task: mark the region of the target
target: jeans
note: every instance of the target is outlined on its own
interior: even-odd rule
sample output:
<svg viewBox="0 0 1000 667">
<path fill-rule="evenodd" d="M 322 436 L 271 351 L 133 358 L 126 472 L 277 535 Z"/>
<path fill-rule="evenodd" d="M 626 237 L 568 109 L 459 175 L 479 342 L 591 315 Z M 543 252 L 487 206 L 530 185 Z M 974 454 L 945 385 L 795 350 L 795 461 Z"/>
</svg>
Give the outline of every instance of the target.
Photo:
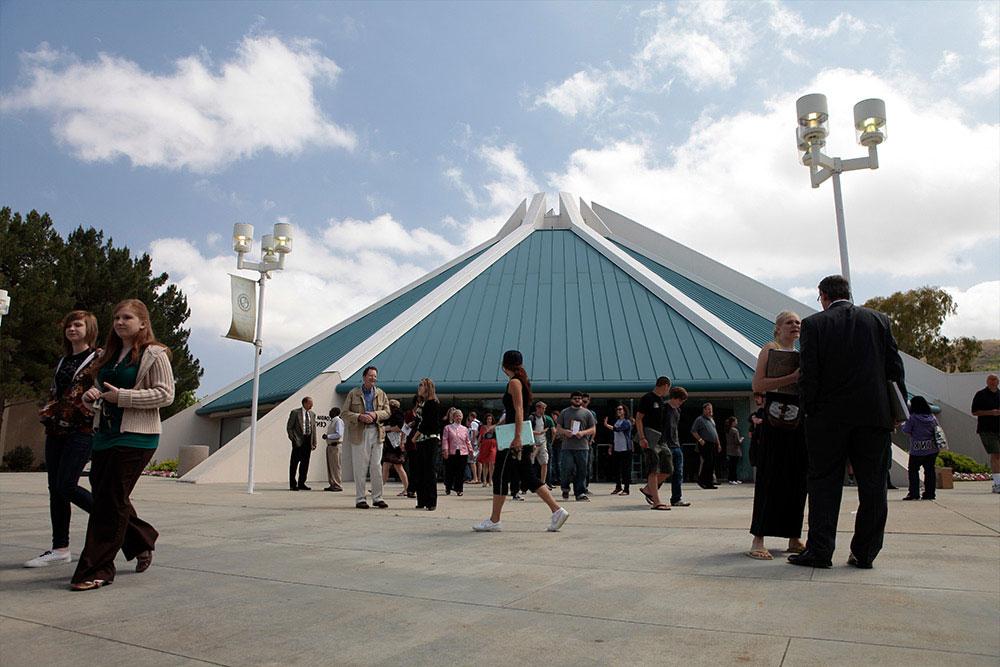
<svg viewBox="0 0 1000 667">
<path fill-rule="evenodd" d="M 671 447 L 671 451 L 674 471 L 671 477 L 671 503 L 675 503 L 682 500 L 682 485 L 684 473 L 684 460 L 683 449 L 680 447 Z"/>
<path fill-rule="evenodd" d="M 936 483 L 935 463 L 937 454 L 935 453 L 924 455 L 910 455 L 908 463 L 909 497 L 920 497 L 919 474 L 922 467 L 924 471 L 924 499 L 934 499 Z"/>
<path fill-rule="evenodd" d="M 550 485 L 554 486 L 561 483 L 561 444 L 552 444 L 550 454 L 550 463 L 548 471 L 548 480 L 546 480 Z"/>
<path fill-rule="evenodd" d="M 632 461 L 633 455 L 631 449 L 623 451 L 617 451 L 613 452 L 615 488 L 620 488 L 627 492 L 629 491 L 632 472 Z"/>
<path fill-rule="evenodd" d="M 47 470 L 52 530 L 52 549 L 61 549 L 69 546 L 69 530 L 71 514 L 71 503 L 88 513 L 92 512 L 93 504 L 92 493 L 78 484 L 83 469 L 90 458 L 92 435 L 78 432 L 61 435 L 47 435 L 45 443 L 45 457 Z"/>
<path fill-rule="evenodd" d="M 586 493 L 587 467 L 589 460 L 589 450 L 573 450 L 562 448 L 560 460 L 561 476 L 561 486 L 563 491 L 569 491 L 571 478 L 573 483 L 574 496 L 578 498 Z"/>
</svg>

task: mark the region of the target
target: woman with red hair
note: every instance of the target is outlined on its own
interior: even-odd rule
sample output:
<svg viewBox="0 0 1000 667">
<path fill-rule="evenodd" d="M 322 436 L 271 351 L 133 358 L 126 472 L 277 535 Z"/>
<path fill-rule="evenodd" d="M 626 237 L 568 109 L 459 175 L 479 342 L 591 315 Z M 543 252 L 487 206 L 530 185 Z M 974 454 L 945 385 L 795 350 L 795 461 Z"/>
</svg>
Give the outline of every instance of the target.
<svg viewBox="0 0 1000 667">
<path fill-rule="evenodd" d="M 71 591 L 93 590 L 113 583 L 116 572 L 114 561 L 117 551 L 121 548 L 127 560 L 137 559 L 136 572 L 143 572 L 150 567 L 158 533 L 152 526 L 138 517 L 129 497 L 143 470 L 154 454 L 161 430 L 159 409 L 170 405 L 174 398 L 174 382 L 169 349 L 157 341 L 152 330 L 148 309 L 142 301 L 130 298 L 116 305 L 113 312 L 113 327 L 94 369 L 95 385 L 84 394 L 84 401 L 93 406 L 96 416 L 90 479 L 94 503 L 87 529 L 85 545 L 71 582 Z"/>
</svg>

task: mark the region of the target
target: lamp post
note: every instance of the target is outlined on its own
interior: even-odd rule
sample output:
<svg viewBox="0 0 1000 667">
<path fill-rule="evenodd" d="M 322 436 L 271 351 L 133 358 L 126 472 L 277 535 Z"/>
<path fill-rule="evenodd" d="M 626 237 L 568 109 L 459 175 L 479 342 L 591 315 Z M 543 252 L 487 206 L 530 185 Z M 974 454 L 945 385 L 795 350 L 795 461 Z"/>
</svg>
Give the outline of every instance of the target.
<svg viewBox="0 0 1000 667">
<path fill-rule="evenodd" d="M 832 158 L 822 152 L 828 133 L 828 112 L 826 95 L 810 94 L 799 98 L 796 103 L 798 122 L 796 130 L 796 140 L 802 164 L 810 168 L 811 187 L 817 188 L 828 178 L 832 177 L 842 276 L 850 282 L 850 271 L 840 178 L 842 172 L 863 169 L 878 169 L 877 146 L 887 139 L 885 103 L 879 99 L 868 99 L 858 102 L 854 107 L 854 121 L 858 143 L 868 149 L 868 157 L 850 159 Z"/>
<path fill-rule="evenodd" d="M 292 251 L 292 225 L 287 223 L 275 223 L 272 234 L 263 235 L 261 244 L 262 256 L 260 262 L 253 262 L 246 259 L 245 255 L 251 251 L 253 246 L 253 225 L 238 223 L 234 225 L 233 246 L 238 258 L 237 269 L 244 270 L 259 271 L 258 305 L 254 339 L 254 363 L 252 389 L 250 443 L 248 462 L 248 471 L 247 494 L 254 493 L 254 460 L 258 415 L 258 401 L 260 366 L 260 358 L 263 346 L 262 331 L 265 286 L 271 271 L 282 270 L 284 266 L 285 256 Z"/>
</svg>

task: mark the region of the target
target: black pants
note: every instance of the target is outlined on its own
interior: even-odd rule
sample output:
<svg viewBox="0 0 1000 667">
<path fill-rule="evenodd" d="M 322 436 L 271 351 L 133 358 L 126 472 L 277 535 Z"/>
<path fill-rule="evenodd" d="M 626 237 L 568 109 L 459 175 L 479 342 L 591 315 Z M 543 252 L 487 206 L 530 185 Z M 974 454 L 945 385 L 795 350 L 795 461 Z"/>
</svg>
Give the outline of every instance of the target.
<svg viewBox="0 0 1000 667">
<path fill-rule="evenodd" d="M 445 488 L 446 492 L 454 490 L 459 493 L 463 492 L 464 486 L 464 477 L 466 465 L 468 461 L 468 456 L 457 453 L 455 454 L 450 454 L 445 463 Z"/>
<path fill-rule="evenodd" d="M 700 446 L 699 451 L 702 461 L 698 482 L 701 486 L 709 486 L 714 485 L 714 478 L 716 451 L 719 443 L 706 442 Z"/>
<path fill-rule="evenodd" d="M 624 451 L 613 451 L 614 470 L 616 489 L 620 488 L 627 492 L 629 491 L 632 471 L 632 453 L 629 449 Z"/>
<path fill-rule="evenodd" d="M 881 550 L 888 510 L 886 486 L 885 482 L 891 454 L 888 430 L 874 427 L 849 425 L 821 415 L 809 415 L 805 422 L 808 458 L 808 479 L 807 484 L 809 512 L 808 547 L 820 557 L 831 557 L 835 548 L 836 530 L 842 495 L 844 465 L 849 459 L 856 479 L 859 502 L 850 550 L 859 561 L 872 562 Z"/>
<path fill-rule="evenodd" d="M 309 469 L 309 464 L 312 450 L 307 441 L 303 437 L 303 442 L 297 446 L 293 446 L 291 450 L 290 462 L 289 479 L 290 488 L 299 488 L 305 486 Z M 297 476 L 298 480 L 296 483 L 296 470 L 298 470 Z"/>
<path fill-rule="evenodd" d="M 71 515 L 71 503 L 88 513 L 92 512 L 93 502 L 92 493 L 78 484 L 83 468 L 90 459 L 92 435 L 83 433 L 70 433 L 58 435 L 47 435 L 45 443 L 45 459 L 48 481 L 52 535 L 52 549 L 61 549 L 69 546 L 69 530 Z"/>
<path fill-rule="evenodd" d="M 516 459 L 510 449 L 498 451 L 493 476 L 493 495 L 506 495 L 508 486 L 512 495 L 518 491 L 523 484 L 530 492 L 536 492 L 544 484 L 535 473 L 527 451 L 522 451 L 520 460 Z"/>
<path fill-rule="evenodd" d="M 436 458 L 440 449 L 440 440 L 436 438 L 429 438 L 417 442 L 417 447 L 411 468 L 416 478 L 415 484 L 418 507 L 436 508 L 437 500 L 437 489 Z"/>
<path fill-rule="evenodd" d="M 741 456 L 728 455 L 728 470 L 727 479 L 730 481 L 738 481 L 738 467 L 741 460 Z"/>
<path fill-rule="evenodd" d="M 936 487 L 936 481 L 935 464 L 937 453 L 923 455 L 909 455 L 908 467 L 909 496 L 914 497 L 920 497 L 919 476 L 920 469 L 923 468 L 924 474 L 924 499 L 934 499 L 936 495 L 935 491 Z"/>
<path fill-rule="evenodd" d="M 85 544 L 72 579 L 73 584 L 95 579 L 113 581 L 117 572 L 113 561 L 120 548 L 128 561 L 145 551 L 153 550 L 158 533 L 152 526 L 138 517 L 129 497 L 143 470 L 156 450 L 127 447 L 113 447 L 93 453 L 90 479 L 93 492 L 93 506 L 88 524 Z"/>
</svg>

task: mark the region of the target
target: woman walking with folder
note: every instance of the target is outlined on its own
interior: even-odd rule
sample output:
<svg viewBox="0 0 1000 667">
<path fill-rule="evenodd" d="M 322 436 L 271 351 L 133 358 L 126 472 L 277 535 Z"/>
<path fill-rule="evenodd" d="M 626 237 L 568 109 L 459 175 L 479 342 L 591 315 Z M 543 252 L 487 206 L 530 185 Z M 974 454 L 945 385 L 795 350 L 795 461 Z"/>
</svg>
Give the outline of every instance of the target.
<svg viewBox="0 0 1000 667">
<path fill-rule="evenodd" d="M 508 378 L 507 388 L 502 400 L 505 412 L 506 428 L 513 429 L 509 447 L 498 450 L 493 480 L 493 499 L 491 516 L 472 527 L 476 532 L 496 532 L 501 530 L 501 514 L 505 499 L 503 484 L 505 480 L 509 483 L 512 471 L 516 467 L 523 483 L 543 500 L 552 512 L 547 531 L 558 532 L 570 514 L 556 502 L 546 486 L 535 473 L 529 457 L 521 456 L 522 442 L 522 425 L 529 413 L 532 402 L 531 384 L 523 365 L 523 356 L 518 350 L 508 350 L 502 356 L 502 371 Z M 502 426 L 497 428 L 499 441 L 501 433 Z"/>
<path fill-rule="evenodd" d="M 788 537 L 787 552 L 800 553 L 806 548 L 800 540 L 806 496 L 807 462 L 803 421 L 799 418 L 796 382 L 799 378 L 798 355 L 793 346 L 800 336 L 801 320 L 795 312 L 784 311 L 775 320 L 774 340 L 764 345 L 760 353 L 752 382 L 753 392 L 765 393 L 764 421 L 754 435 L 756 472 L 751 532 L 753 539 L 749 557 L 760 560 L 774 560 L 764 545 L 764 536 Z"/>
</svg>

